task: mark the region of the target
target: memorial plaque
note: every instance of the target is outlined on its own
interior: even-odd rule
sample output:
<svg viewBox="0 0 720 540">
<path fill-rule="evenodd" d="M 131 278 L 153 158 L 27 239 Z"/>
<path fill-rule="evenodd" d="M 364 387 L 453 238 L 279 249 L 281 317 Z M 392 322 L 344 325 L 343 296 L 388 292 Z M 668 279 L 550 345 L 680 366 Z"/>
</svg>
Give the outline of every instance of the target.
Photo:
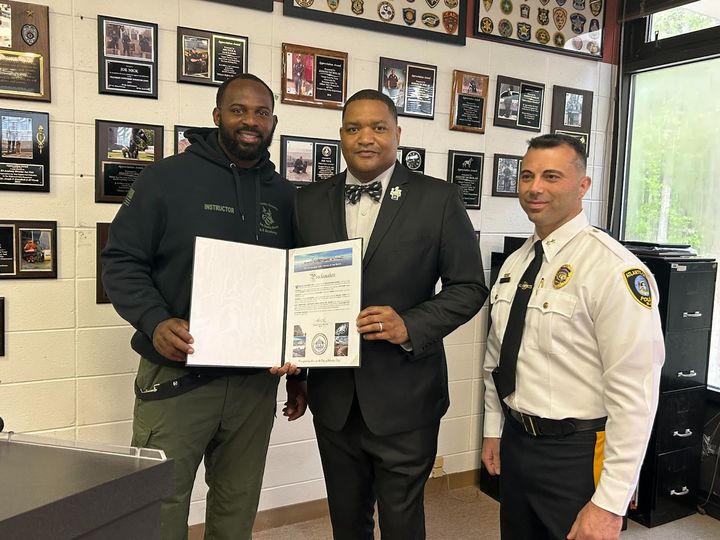
<svg viewBox="0 0 720 540">
<path fill-rule="evenodd" d="M 553 100 L 551 126 L 551 133 L 560 133 L 578 138 L 585 147 L 586 155 L 589 155 L 589 139 L 591 131 L 593 98 L 593 91 L 583 90 L 560 86 L 553 86 Z"/>
<path fill-rule="evenodd" d="M 425 167 L 425 156 L 426 152 L 424 148 L 414 147 L 408 147 L 400 146 L 397 150 L 397 160 L 403 165 L 410 170 L 424 175 Z"/>
<path fill-rule="evenodd" d="M 435 102 L 437 68 L 434 66 L 381 57 L 379 72 L 378 90 L 388 96 L 396 106 L 398 115 L 433 119 Z"/>
<path fill-rule="evenodd" d="M 451 103 L 449 129 L 474 133 L 484 133 L 489 79 L 487 75 L 454 70 L 451 94 Z"/>
<path fill-rule="evenodd" d="M 218 86 L 224 81 L 247 71 L 248 49 L 248 38 L 244 36 L 239 36 L 203 30 L 181 27 L 177 27 L 177 82 L 184 82 Z"/>
<path fill-rule="evenodd" d="M 463 201 L 467 209 L 480 209 L 481 201 L 481 185 L 484 161 L 484 154 L 480 153 L 452 150 L 448 152 L 448 165 L 447 180 L 458 185 L 461 191 Z"/>
<path fill-rule="evenodd" d="M 158 24 L 102 16 L 98 17 L 99 93 L 105 93 L 157 99 L 157 68 Z"/>
<path fill-rule="evenodd" d="M 347 83 L 347 53 L 298 45 L 282 43 L 281 80 L 281 102 L 286 103 L 334 109 L 342 109 L 346 99 Z"/>
<path fill-rule="evenodd" d="M 0 279 L 43 278 L 57 278 L 57 225 L 56 221 L 0 220 Z"/>
<path fill-rule="evenodd" d="M 497 81 L 495 105 L 494 125 L 498 126 L 540 132 L 542 125 L 544 94 L 545 86 L 542 84 L 504 76 L 498 76 Z"/>
<path fill-rule="evenodd" d="M 340 172 L 340 141 L 336 140 L 290 136 L 282 135 L 281 140 L 281 174 L 290 181 L 300 186 L 332 177 Z"/>
<path fill-rule="evenodd" d="M 47 6 L 6 0 L 0 3 L 0 97 L 23 99 L 49 102 L 51 98 L 50 88 L 49 33 L 49 11 Z"/>
<path fill-rule="evenodd" d="M 155 125 L 96 120 L 96 165 L 95 202 L 121 203 L 136 179 L 146 166 L 163 158 L 163 128 L 159 125 Z"/>
<path fill-rule="evenodd" d="M 49 192 L 50 175 L 49 164 L 50 143 L 49 124 L 49 117 L 47 113 L 5 109 L 0 109 L 0 190 Z"/>
</svg>

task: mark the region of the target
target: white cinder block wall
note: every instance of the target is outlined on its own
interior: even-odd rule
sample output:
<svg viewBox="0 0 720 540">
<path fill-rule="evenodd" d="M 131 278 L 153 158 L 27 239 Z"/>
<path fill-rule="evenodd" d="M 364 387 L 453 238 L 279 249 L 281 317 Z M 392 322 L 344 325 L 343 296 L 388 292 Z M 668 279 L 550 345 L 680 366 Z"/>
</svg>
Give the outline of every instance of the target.
<svg viewBox="0 0 720 540">
<path fill-rule="evenodd" d="M 612 82 L 612 65 L 474 39 L 461 47 L 283 17 L 281 4 L 275 3 L 271 14 L 200 0 L 124 0 L 34 0 L 50 7 L 52 103 L 0 99 L 0 107 L 49 112 L 51 143 L 51 193 L 0 192 L 0 218 L 58 221 L 58 280 L 0 280 L 0 296 L 6 297 L 6 355 L 0 359 L 0 413 L 6 421 L 6 429 L 126 445 L 130 440 L 133 393 L 132 384 L 138 356 L 128 347 L 131 330 L 109 305 L 95 304 L 95 223 L 112 220 L 118 205 L 94 203 L 94 119 L 162 124 L 165 128 L 165 156 L 173 151 L 173 125 L 210 125 L 216 88 L 176 83 L 176 29 L 177 25 L 249 36 L 249 70 L 266 81 L 279 96 L 282 41 L 349 52 L 348 95 L 363 87 L 377 88 L 379 56 L 438 65 L 435 120 L 401 118 L 402 144 L 427 148 L 426 173 L 445 179 L 448 149 L 485 152 L 482 210 L 469 212 L 476 229 L 482 231 L 481 244 L 486 271 L 492 250 L 500 251 L 505 234 L 527 234 L 532 230 L 515 199 L 490 197 L 493 153 L 522 154 L 531 132 L 492 127 L 492 105 L 489 109 L 485 136 L 447 130 L 452 69 L 461 69 L 490 75 L 489 104 L 493 104 L 497 74 L 546 83 L 543 131 L 549 130 L 553 84 L 594 91 L 592 146 L 589 162 L 594 184 L 584 204 L 593 224 L 604 225 Z M 452 404 L 441 425 L 439 449 L 449 473 L 478 469 L 482 419 L 482 384 L 479 368 L 484 349 L 487 311 L 485 307 L 479 316 L 446 338 Z M 153 100 L 97 94 L 97 18 L 99 14 L 159 23 L 159 100 Z M 325 497 L 322 472 L 309 414 L 291 425 L 279 416 L 272 436 L 261 502 L 262 510 Z M 340 112 L 277 103 L 277 141 L 281 134 L 337 138 Z M 203 522 L 205 486 L 200 472 L 193 499 L 191 523 Z M 271 149 L 275 163 L 280 162 L 277 142 Z M 283 387 L 277 401 L 284 401 Z"/>
</svg>

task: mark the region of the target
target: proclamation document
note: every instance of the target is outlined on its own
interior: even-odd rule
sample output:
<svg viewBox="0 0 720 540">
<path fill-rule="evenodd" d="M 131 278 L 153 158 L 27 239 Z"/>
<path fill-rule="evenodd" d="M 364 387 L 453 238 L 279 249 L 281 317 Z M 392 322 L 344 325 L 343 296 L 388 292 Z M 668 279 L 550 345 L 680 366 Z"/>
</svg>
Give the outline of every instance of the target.
<svg viewBox="0 0 720 540">
<path fill-rule="evenodd" d="M 362 239 L 348 241 L 291 250 L 288 268 L 288 293 L 285 361 L 304 367 L 358 367 L 360 363 L 360 338 L 355 322 L 361 306 Z"/>
<path fill-rule="evenodd" d="M 355 323 L 361 304 L 362 240 L 358 239 L 318 246 L 288 250 L 201 237 L 197 237 L 194 256 L 190 322 L 194 353 L 187 358 L 187 366 L 226 367 L 271 367 L 290 362 L 301 367 L 355 367 L 360 365 L 360 339 Z"/>
</svg>

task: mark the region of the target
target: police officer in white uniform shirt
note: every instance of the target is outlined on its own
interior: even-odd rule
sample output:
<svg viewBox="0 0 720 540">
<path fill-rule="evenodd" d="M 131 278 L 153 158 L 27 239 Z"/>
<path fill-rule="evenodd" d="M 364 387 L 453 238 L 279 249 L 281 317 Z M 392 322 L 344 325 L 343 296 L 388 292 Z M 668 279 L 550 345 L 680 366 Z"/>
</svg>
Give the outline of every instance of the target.
<svg viewBox="0 0 720 540">
<path fill-rule="evenodd" d="M 521 167 L 519 191 L 520 205 L 535 225 L 534 235 L 506 261 L 491 292 L 492 320 L 483 367 L 485 387 L 485 413 L 482 461 L 490 474 L 500 474 L 501 532 L 503 539 L 616 539 L 639 476 L 657 406 L 661 367 L 664 361 L 664 343 L 658 309 L 658 290 L 652 275 L 638 259 L 608 235 L 590 226 L 582 210 L 582 198 L 590 186 L 584 149 L 575 138 L 561 135 L 542 135 L 531 140 Z"/>
</svg>

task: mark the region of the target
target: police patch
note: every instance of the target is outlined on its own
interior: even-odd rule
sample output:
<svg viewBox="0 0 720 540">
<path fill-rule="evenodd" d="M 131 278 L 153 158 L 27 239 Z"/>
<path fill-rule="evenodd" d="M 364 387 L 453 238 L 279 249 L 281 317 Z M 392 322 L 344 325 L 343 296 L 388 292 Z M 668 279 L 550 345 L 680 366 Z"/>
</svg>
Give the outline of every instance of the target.
<svg viewBox="0 0 720 540">
<path fill-rule="evenodd" d="M 649 309 L 652 307 L 652 297 L 649 282 L 645 273 L 642 269 L 634 268 L 623 273 L 628 289 L 636 301 L 645 307 Z"/>
<path fill-rule="evenodd" d="M 558 290 L 568 284 L 570 280 L 573 275 L 574 271 L 573 267 L 569 264 L 564 264 L 559 268 L 554 277 L 553 282 L 553 287 Z"/>
</svg>

